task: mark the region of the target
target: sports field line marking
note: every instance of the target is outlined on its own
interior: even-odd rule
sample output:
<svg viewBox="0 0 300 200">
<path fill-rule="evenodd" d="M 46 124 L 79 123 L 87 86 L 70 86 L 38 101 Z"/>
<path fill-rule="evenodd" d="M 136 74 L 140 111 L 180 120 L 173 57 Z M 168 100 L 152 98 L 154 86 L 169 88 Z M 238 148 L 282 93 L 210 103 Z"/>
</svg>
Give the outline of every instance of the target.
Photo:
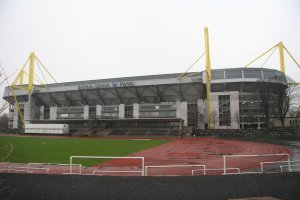
<svg viewBox="0 0 300 200">
<path fill-rule="evenodd" d="M 10 143 L 10 150 L 7 145 L 7 143 L 5 146 L 8 151 L 9 151 L 7 155 L 2 159 L 1 158 L 1 162 L 5 161 L 10 155 L 14 149 L 14 147 L 12 143 Z"/>
<path fill-rule="evenodd" d="M 130 139 L 133 140 L 140 141 L 144 141 L 153 140 L 151 139 Z"/>
</svg>

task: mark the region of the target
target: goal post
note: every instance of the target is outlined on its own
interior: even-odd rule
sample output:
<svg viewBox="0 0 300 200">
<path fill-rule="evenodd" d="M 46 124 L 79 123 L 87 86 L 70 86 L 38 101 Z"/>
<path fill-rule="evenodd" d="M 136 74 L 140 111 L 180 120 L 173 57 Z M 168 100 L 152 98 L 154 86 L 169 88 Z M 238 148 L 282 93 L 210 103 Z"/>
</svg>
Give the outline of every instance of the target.
<svg viewBox="0 0 300 200">
<path fill-rule="evenodd" d="M 253 155 L 255 154 L 251 155 L 223 155 L 223 175 L 226 175 L 227 173 L 227 169 L 230 169 L 228 168 L 227 167 L 227 163 L 228 165 L 226 158 L 243 158 L 260 157 L 270 157 L 285 156 L 287 157 L 287 161 L 286 161 L 288 164 L 289 172 L 290 170 L 290 155 L 287 153 L 284 153 L 280 154 L 263 154 Z M 257 160 L 258 164 L 263 165 L 260 163 L 263 163 L 258 161 Z M 261 167 L 261 172 L 259 173 L 263 173 L 263 169 Z M 266 161 L 265 163 L 267 163 Z"/>
<path fill-rule="evenodd" d="M 72 169 L 73 163 L 73 159 L 83 158 L 84 159 L 137 159 L 141 160 L 141 170 L 139 171 L 134 171 L 136 172 L 140 172 L 142 177 L 143 176 L 145 175 L 144 166 L 144 157 L 128 157 L 112 156 L 70 156 L 70 174 L 74 173 L 73 172 Z M 121 170 L 120 172 L 122 172 Z"/>
</svg>

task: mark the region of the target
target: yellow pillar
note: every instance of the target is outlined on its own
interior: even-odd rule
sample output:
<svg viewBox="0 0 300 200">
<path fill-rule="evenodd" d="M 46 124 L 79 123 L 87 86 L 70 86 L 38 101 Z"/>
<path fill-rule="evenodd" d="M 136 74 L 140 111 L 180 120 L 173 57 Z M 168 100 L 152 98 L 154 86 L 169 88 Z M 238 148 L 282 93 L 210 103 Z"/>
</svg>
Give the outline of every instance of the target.
<svg viewBox="0 0 300 200">
<path fill-rule="evenodd" d="M 24 70 L 22 69 L 19 74 L 19 85 L 23 85 L 24 83 L 23 79 L 24 81 Z"/>
<path fill-rule="evenodd" d="M 205 45 L 206 63 L 206 88 L 207 104 L 208 122 L 208 127 L 210 130 L 211 126 L 211 118 L 210 101 L 210 93 L 211 89 L 210 85 L 211 81 L 211 67 L 210 58 L 209 43 L 209 39 L 208 28 L 206 27 L 204 28 L 205 40 Z"/>
<path fill-rule="evenodd" d="M 284 46 L 282 42 L 279 42 L 278 45 L 279 49 L 280 61 L 280 68 L 281 72 L 285 73 L 285 67 L 284 52 Z"/>
<path fill-rule="evenodd" d="M 33 86 L 34 76 L 34 67 L 35 55 L 33 51 L 30 55 L 30 59 L 29 74 L 29 78 L 28 87 L 28 91 L 31 92 Z"/>
</svg>

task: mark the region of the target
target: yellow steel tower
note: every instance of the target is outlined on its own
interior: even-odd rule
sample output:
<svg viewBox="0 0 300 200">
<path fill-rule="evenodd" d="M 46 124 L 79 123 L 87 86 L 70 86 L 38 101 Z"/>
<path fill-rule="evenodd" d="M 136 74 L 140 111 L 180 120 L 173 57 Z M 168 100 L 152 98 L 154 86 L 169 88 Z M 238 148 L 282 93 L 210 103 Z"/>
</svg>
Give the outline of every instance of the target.
<svg viewBox="0 0 300 200">
<path fill-rule="evenodd" d="M 43 81 L 39 78 L 35 72 L 35 63 L 36 63 L 43 77 L 45 82 L 47 82 L 43 72 L 44 71 L 49 75 L 54 82 L 56 82 L 56 81 L 53 77 L 48 71 L 37 57 L 36 57 L 34 52 L 32 52 L 23 66 L 15 79 L 10 87 L 10 88 L 12 92 L 15 104 L 15 107 L 17 107 L 20 118 L 24 127 L 25 121 L 24 123 L 24 118 L 21 112 L 20 108 L 15 92 L 17 90 L 24 90 L 28 92 L 30 95 L 34 86 L 34 81 L 38 82 L 40 86 L 41 85 L 46 88 L 47 88 Z M 24 86 L 24 76 L 28 76 L 28 84 Z M 28 74 L 25 70 L 25 69 L 27 65 L 29 61 L 29 67 Z"/>
<path fill-rule="evenodd" d="M 205 40 L 205 46 L 206 64 L 206 88 L 207 104 L 208 122 L 208 127 L 210 130 L 211 126 L 211 118 L 210 103 L 210 99 L 211 85 L 210 87 L 211 81 L 211 67 L 210 58 L 209 43 L 209 39 L 208 28 L 206 27 L 204 28 Z"/>
<path fill-rule="evenodd" d="M 204 30 L 205 48 L 205 52 L 189 67 L 184 73 L 179 76 L 179 80 L 192 75 L 198 74 L 199 72 L 194 73 L 187 75 L 187 73 L 201 58 L 205 55 L 206 79 L 206 90 L 207 104 L 208 122 L 208 128 L 211 128 L 211 120 L 210 101 L 210 97 L 211 87 L 210 89 L 211 81 L 211 68 L 210 55 L 209 44 L 209 40 L 208 27 L 205 27 Z"/>
</svg>

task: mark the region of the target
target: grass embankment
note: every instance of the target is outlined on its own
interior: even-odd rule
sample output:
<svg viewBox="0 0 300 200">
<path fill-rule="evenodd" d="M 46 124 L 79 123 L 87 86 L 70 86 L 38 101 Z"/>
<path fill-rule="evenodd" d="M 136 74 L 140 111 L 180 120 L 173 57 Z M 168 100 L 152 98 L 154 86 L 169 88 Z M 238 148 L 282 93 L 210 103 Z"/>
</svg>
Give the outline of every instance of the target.
<svg viewBox="0 0 300 200">
<path fill-rule="evenodd" d="M 0 161 L 19 163 L 39 162 L 44 163 L 69 163 L 69 157 L 73 155 L 105 156 L 124 156 L 145 149 L 166 143 L 169 140 L 134 140 L 102 139 L 58 138 L 36 137 L 20 137 L 0 136 Z M 105 160 L 96 160 L 81 160 L 81 164 L 88 166 L 98 163 Z M 13 149 L 8 157 L 7 156 L 11 148 L 13 146 Z M 6 156 L 7 158 L 3 160 Z"/>
</svg>

